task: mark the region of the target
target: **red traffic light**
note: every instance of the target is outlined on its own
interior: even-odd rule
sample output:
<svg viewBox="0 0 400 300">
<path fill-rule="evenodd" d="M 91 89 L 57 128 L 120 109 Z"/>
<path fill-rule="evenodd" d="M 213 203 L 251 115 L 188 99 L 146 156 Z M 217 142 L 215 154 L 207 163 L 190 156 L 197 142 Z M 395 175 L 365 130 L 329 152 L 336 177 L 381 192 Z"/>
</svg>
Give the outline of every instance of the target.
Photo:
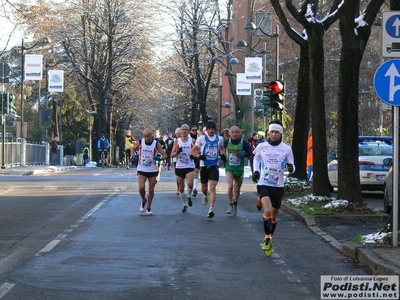
<svg viewBox="0 0 400 300">
<path fill-rule="evenodd" d="M 283 93 L 284 89 L 284 85 L 281 81 L 277 80 L 278 81 L 274 81 L 270 82 L 269 87 L 273 92 L 278 93 L 278 94 Z"/>
</svg>

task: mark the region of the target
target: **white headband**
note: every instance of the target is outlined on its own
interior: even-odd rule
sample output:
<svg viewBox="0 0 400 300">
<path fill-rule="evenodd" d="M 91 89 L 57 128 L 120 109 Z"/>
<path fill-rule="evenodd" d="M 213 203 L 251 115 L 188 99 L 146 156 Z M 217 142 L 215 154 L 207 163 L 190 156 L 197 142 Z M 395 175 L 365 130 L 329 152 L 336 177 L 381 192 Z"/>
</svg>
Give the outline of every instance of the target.
<svg viewBox="0 0 400 300">
<path fill-rule="evenodd" d="M 272 124 L 270 124 L 268 130 L 269 131 L 279 131 L 282 135 L 283 131 L 283 127 L 281 125 L 274 123 Z"/>
</svg>

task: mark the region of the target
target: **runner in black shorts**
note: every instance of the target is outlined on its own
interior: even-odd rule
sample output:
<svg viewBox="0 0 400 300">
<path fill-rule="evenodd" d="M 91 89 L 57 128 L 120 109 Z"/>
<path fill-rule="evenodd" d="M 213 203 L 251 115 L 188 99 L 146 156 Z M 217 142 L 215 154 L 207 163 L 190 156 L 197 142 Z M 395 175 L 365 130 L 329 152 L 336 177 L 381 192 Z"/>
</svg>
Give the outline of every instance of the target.
<svg viewBox="0 0 400 300">
<path fill-rule="evenodd" d="M 177 178 L 178 190 L 179 195 L 183 205 L 182 212 L 187 212 L 188 207 L 192 206 L 192 202 L 191 197 L 193 186 L 193 176 L 195 164 L 192 156 L 191 155 L 191 150 L 193 146 L 194 141 L 189 135 L 189 125 L 184 124 L 179 128 L 181 131 L 181 136 L 174 141 L 173 148 L 171 154 L 171 158 L 176 158 L 175 173 Z M 185 192 L 185 180 L 186 178 L 187 190 L 187 195 Z"/>
<path fill-rule="evenodd" d="M 258 183 L 257 190 L 262 202 L 263 212 L 263 224 L 265 235 L 264 241 L 262 248 L 266 256 L 271 256 L 273 252 L 272 249 L 272 240 L 278 220 L 278 215 L 284 192 L 284 172 L 286 168 L 291 173 L 295 171 L 293 153 L 290 146 L 282 142 L 283 125 L 280 120 L 274 120 L 269 125 L 267 134 L 268 138 L 267 142 L 260 143 L 253 152 L 254 156 L 253 169 L 254 170 L 252 178 L 254 182 Z"/>
<path fill-rule="evenodd" d="M 207 205 L 209 199 L 210 201 L 210 205 L 207 218 L 212 218 L 215 214 L 213 210 L 216 198 L 216 188 L 219 178 L 219 173 L 218 164 L 221 154 L 224 153 L 224 141 L 222 137 L 215 134 L 216 128 L 216 124 L 213 122 L 208 122 L 206 129 L 206 133 L 198 138 L 191 151 L 191 156 L 197 157 L 201 160 L 200 165 L 201 184 L 203 196 L 203 200 L 202 201 L 203 205 Z"/>
</svg>

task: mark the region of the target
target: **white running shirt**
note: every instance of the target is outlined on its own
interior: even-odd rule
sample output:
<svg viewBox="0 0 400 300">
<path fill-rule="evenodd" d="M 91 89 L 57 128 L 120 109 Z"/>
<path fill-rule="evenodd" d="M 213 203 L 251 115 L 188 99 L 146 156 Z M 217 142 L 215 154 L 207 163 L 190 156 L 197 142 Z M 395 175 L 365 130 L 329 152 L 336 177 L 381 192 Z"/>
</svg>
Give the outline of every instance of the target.
<svg viewBox="0 0 400 300">
<path fill-rule="evenodd" d="M 193 139 L 189 136 L 187 142 L 183 142 L 181 138 L 178 138 L 178 147 L 182 148 L 182 152 L 179 153 L 176 157 L 177 161 L 176 162 L 176 168 L 178 169 L 191 168 L 195 168 L 195 164 L 193 159 L 190 158 L 190 154 L 193 143 Z"/>
<path fill-rule="evenodd" d="M 279 187 L 284 187 L 284 171 L 287 163 L 293 165 L 293 173 L 295 169 L 293 153 L 290 146 L 282 142 L 279 145 L 275 146 L 270 145 L 268 142 L 263 142 L 258 145 L 253 152 L 254 156 L 253 167 L 254 171 L 260 171 L 260 179 L 257 185 L 263 185 Z"/>
<path fill-rule="evenodd" d="M 153 141 L 151 145 L 146 145 L 144 137 L 143 139 L 142 137 L 141 142 L 139 148 L 139 160 L 137 168 L 138 171 L 147 172 L 158 172 L 158 168 L 155 161 L 155 156 L 157 152 L 156 146 L 158 141 L 154 140 Z"/>
</svg>

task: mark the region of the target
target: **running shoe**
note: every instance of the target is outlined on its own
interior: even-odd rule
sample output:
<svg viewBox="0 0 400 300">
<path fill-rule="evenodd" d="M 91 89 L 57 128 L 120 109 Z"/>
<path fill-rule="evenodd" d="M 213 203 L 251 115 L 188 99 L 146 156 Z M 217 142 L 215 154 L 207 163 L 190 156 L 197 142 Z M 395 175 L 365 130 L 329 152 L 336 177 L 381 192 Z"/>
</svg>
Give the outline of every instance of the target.
<svg viewBox="0 0 400 300">
<path fill-rule="evenodd" d="M 194 189 L 192 192 L 192 196 L 195 197 L 196 197 L 198 192 L 197 193 L 197 189 Z"/>
<path fill-rule="evenodd" d="M 152 215 L 153 214 L 150 207 L 147 207 L 146 215 Z"/>
<path fill-rule="evenodd" d="M 265 255 L 269 257 L 272 256 L 273 251 L 272 248 L 272 240 L 269 238 L 265 238 L 264 240 L 264 244 L 262 246 L 262 250 L 264 251 Z"/>
<path fill-rule="evenodd" d="M 182 211 L 183 213 L 187 211 L 188 210 L 188 206 L 187 205 L 183 205 Z"/>
<path fill-rule="evenodd" d="M 262 207 L 262 205 L 261 198 L 258 198 L 257 201 L 256 207 L 258 211 L 261 211 Z"/>
<path fill-rule="evenodd" d="M 140 212 L 144 212 L 144 208 L 146 203 L 147 203 L 147 199 L 146 199 L 142 200 L 142 202 L 140 208 Z"/>
<path fill-rule="evenodd" d="M 229 204 L 228 210 L 227 210 L 226 214 L 232 214 L 233 212 L 233 204 Z"/>
<path fill-rule="evenodd" d="M 208 201 L 208 194 L 209 196 L 208 192 L 206 197 L 204 194 L 202 201 L 202 204 L 205 205 L 207 205 Z"/>
<path fill-rule="evenodd" d="M 192 199 L 191 201 L 191 196 L 189 196 L 187 197 L 188 201 L 188 205 L 190 208 L 193 204 Z"/>
<path fill-rule="evenodd" d="M 232 209 L 232 213 L 235 217 L 237 214 L 237 202 L 233 202 Z"/>
<path fill-rule="evenodd" d="M 212 208 L 210 206 L 207 216 L 207 218 L 213 218 L 215 214 L 214 213 Z"/>
</svg>

